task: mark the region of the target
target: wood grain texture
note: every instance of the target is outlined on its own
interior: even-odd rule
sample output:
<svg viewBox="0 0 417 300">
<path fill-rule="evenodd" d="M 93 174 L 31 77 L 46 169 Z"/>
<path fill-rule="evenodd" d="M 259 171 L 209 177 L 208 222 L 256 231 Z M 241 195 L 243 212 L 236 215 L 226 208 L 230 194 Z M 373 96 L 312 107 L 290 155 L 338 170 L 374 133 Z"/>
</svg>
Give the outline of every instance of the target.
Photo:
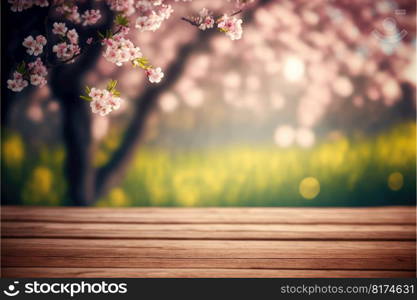
<svg viewBox="0 0 417 300">
<path fill-rule="evenodd" d="M 415 207 L 333 208 L 130 208 L 126 209 L 88 208 L 2 207 L 2 277 L 9 277 L 415 277 L 416 257 Z"/>
<path fill-rule="evenodd" d="M 77 224 L 41 222 L 2 222 L 2 237 L 30 237 L 53 238 L 69 238 L 134 239 L 193 239 L 236 240 L 360 240 L 415 240 L 415 225 L 322 225 L 266 224 L 261 225 L 257 224 L 208 224 L 116 224 L 109 224 L 87 223 Z"/>
<path fill-rule="evenodd" d="M 356 225 L 371 224 L 380 224 L 384 225 L 395 224 L 405 224 L 414 225 L 416 221 L 415 207 L 384 207 L 330 208 L 231 208 L 100 208 L 66 207 L 57 208 L 51 207 L 15 207 L 2 207 L 2 221 L 34 221 L 68 223 L 109 223 L 114 224 L 119 223 L 142 224 L 352 224 Z"/>
<path fill-rule="evenodd" d="M 64 277 L 69 278 L 94 278 L 98 277 L 113 278 L 123 278 L 127 277 L 132 278 L 194 278 L 198 277 L 203 278 L 215 278 L 219 277 L 226 278 L 305 278 L 311 277 L 318 278 L 350 278 L 354 277 L 373 278 L 385 278 L 396 277 L 401 278 L 410 277 L 414 277 L 415 273 L 407 271 L 383 271 L 357 270 L 353 271 L 339 270 L 269 270 L 247 269 L 238 270 L 232 269 L 162 269 L 128 268 L 67 268 L 7 268 L 3 268 L 3 273 L 14 278 L 28 277 L 28 273 L 32 278 L 60 278 Z"/>
<path fill-rule="evenodd" d="M 48 260 L 41 256 L 3 256 L 2 265 L 12 267 L 27 267 L 82 268 L 86 266 L 93 268 L 182 268 L 194 268 L 217 269 L 221 268 L 238 269 L 306 269 L 333 270 L 336 268 L 340 270 L 359 270 L 363 269 L 376 270 L 403 270 L 414 271 L 416 262 L 414 257 L 406 256 L 401 256 L 385 258 L 275 258 L 181 258 L 159 257 L 129 257 L 125 256 L 99 257 L 92 255 L 88 257 L 58 256 L 48 256 Z"/>
</svg>

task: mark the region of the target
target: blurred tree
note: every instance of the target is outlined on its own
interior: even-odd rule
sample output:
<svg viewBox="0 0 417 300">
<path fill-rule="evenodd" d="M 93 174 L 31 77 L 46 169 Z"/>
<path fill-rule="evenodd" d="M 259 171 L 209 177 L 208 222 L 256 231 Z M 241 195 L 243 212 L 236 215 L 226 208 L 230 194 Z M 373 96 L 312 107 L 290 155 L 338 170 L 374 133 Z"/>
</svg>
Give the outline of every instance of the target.
<svg viewBox="0 0 417 300">
<path fill-rule="evenodd" d="M 148 116 L 153 109 L 159 96 L 168 89 L 180 78 L 189 59 L 193 53 L 209 49 L 209 41 L 216 33 L 212 31 L 201 31 L 188 42 L 180 46 L 176 53 L 176 57 L 166 69 L 164 79 L 159 85 L 147 86 L 137 98 L 132 121 L 128 126 L 120 144 L 107 163 L 99 168 L 95 168 L 92 163 L 96 145 L 91 134 L 92 118 L 89 105 L 79 99 L 84 90 L 85 76 L 96 67 L 103 49 L 102 43 L 92 43 L 87 50 L 75 55 L 75 62 L 71 64 L 58 63 L 53 66 L 48 83 L 53 96 L 57 98 L 60 104 L 62 113 L 62 133 L 66 151 L 66 159 L 65 166 L 70 204 L 82 206 L 92 204 L 119 182 L 141 141 Z M 8 58 L 5 66 L 2 70 L 3 78 L 7 78 L 16 67 L 17 58 L 23 56 L 21 42 L 27 37 L 27 32 L 45 34 L 48 38 L 51 24 L 63 20 L 59 16 L 52 14 L 55 4 L 60 5 L 62 1 L 56 1 L 48 8 L 36 7 L 26 10 L 25 3 L 18 0 L 9 0 L 16 10 L 24 10 L 17 15 L 9 9 L 2 9 L 2 27 L 5 33 L 4 38 L 8 41 L 5 52 Z M 101 13 L 101 21 L 96 25 L 86 28 L 78 24 L 73 24 L 75 29 L 84 40 L 98 32 L 110 32 L 115 26 L 115 9 L 111 10 L 105 1 L 77 1 L 79 10 L 99 9 Z M 7 100 L 2 101 L 2 120 L 4 126 L 7 122 L 8 112 L 15 96 L 10 90 L 2 89 L 2 98 Z M 258 0 L 244 14 L 245 21 L 250 21 L 255 11 L 270 1 Z M 198 27 L 199 23 L 194 19 L 182 18 L 186 21 Z M 41 5 L 44 1 L 28 1 L 29 7 L 33 5 Z M 51 51 L 51 45 L 47 43 L 45 52 Z M 32 88 L 28 88 L 23 91 L 28 94 L 32 92 Z M 63 16 L 72 17 L 67 11 Z M 236 1 L 245 3 L 249 1 Z M 222 30 L 227 34 L 227 30 Z"/>
<path fill-rule="evenodd" d="M 237 46 L 213 31 L 181 31 L 184 27 L 169 26 L 152 34 L 152 38 L 141 32 L 140 45 L 149 45 L 159 65 L 165 59 L 165 76 L 159 85 L 143 85 L 133 90 L 128 114 L 132 119 L 116 148 L 105 164 L 97 167 L 92 162 L 97 152 L 98 143 L 93 133 L 96 116 L 91 114 L 89 105 L 78 98 L 84 92 L 84 84 L 99 81 L 111 73 L 121 80 L 120 85 L 137 77 L 123 68 L 109 71 L 108 63 L 101 59 L 102 45 L 96 42 L 72 64 L 57 66 L 50 74 L 49 88 L 60 103 L 63 126 L 63 136 L 66 147 L 66 172 L 68 180 L 68 194 L 72 204 L 89 205 L 119 182 L 134 153 L 144 138 L 144 128 L 158 100 L 164 111 L 175 109 L 177 99 L 182 99 L 187 106 L 196 108 L 204 101 L 204 94 L 210 94 L 210 113 L 216 110 L 223 119 L 245 120 L 229 132 L 222 127 L 224 139 L 247 134 L 252 130 L 252 136 L 268 138 L 281 148 L 287 148 L 295 144 L 307 149 L 316 142 L 315 129 L 320 126 L 334 130 L 328 137 L 338 137 L 338 129 L 365 128 L 371 132 L 399 121 L 415 117 L 415 75 L 405 75 L 415 52 L 415 0 L 341 0 L 329 2 L 301 0 L 286 1 L 256 1 L 244 13 L 245 23 L 254 19 L 245 29 L 244 37 Z M 2 78 L 7 78 L 24 52 L 21 42 L 29 31 L 35 35 L 45 33 L 44 24 L 48 9 L 35 7 L 17 14 L 2 9 L 2 16 L 7 58 Z M 103 33 L 114 27 L 115 12 L 107 7 L 104 1 L 79 1 L 81 10 L 99 8 L 102 14 L 101 22 L 91 27 L 75 26 L 83 40 L 99 31 Z M 2 121 L 6 123 L 11 104 L 15 105 L 17 98 L 7 89 L 2 89 Z M 259 116 L 266 117 L 269 128 L 249 128 L 246 124 L 260 120 Z M 198 51 L 211 51 L 209 55 L 201 55 L 210 67 L 205 72 L 196 59 Z M 231 113 L 222 111 L 225 106 L 217 105 L 223 99 L 225 104 L 236 109 Z M 192 17 L 185 17 L 188 23 L 200 27 L 199 21 Z M 205 110 L 205 117 L 215 124 L 218 120 Z M 29 99 L 30 88 L 26 88 L 20 101 Z M 192 2 L 189 9 L 181 11 L 183 16 L 195 11 Z M 219 1 L 215 11 L 221 16 L 223 3 Z M 34 118 L 38 118 L 40 109 L 32 111 Z M 108 124 L 110 120 L 101 118 L 101 125 Z M 126 0 L 122 3 L 142 2 Z M 397 21 L 391 18 L 398 13 Z M 16 0 L 9 0 L 14 3 L 23 3 Z M 409 68 L 415 73 L 415 57 L 414 67 Z M 45 48 L 52 50 L 48 43 Z"/>
</svg>

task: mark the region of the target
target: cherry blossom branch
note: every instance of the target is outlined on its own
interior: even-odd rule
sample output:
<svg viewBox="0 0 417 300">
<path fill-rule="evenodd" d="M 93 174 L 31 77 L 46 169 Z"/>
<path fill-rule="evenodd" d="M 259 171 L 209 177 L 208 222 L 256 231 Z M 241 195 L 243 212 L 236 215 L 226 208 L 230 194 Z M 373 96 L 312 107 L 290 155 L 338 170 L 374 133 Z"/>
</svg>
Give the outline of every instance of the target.
<svg viewBox="0 0 417 300">
<path fill-rule="evenodd" d="M 38 56 L 42 54 L 43 61 L 39 56 L 35 62 L 27 64 L 23 62 L 13 74 L 13 78 L 8 81 L 8 88 L 16 92 L 20 92 L 30 83 L 41 87 L 47 83 L 46 78 L 50 69 L 71 63 L 77 58 L 81 56 L 94 45 L 101 42 L 104 47 L 103 56 L 108 61 L 120 66 L 124 63 L 128 62 L 132 63 L 133 67 L 138 67 L 144 70 L 150 82 L 159 83 L 164 76 L 161 68 L 155 67 L 150 64 L 147 58 L 143 57 L 140 48 L 134 45 L 126 36 L 129 30 L 129 11 L 140 11 L 140 15 L 136 18 L 135 27 L 140 31 L 154 31 L 159 28 L 163 20 L 168 19 L 173 11 L 171 5 L 165 4 L 161 1 L 149 3 L 145 0 L 140 3 L 130 3 L 131 7 L 126 11 L 126 7 L 121 8 L 118 1 L 106 0 L 108 8 L 117 14 L 111 26 L 115 24 L 119 26 L 114 32 L 110 29 L 106 30 L 105 34 L 98 32 L 99 38 L 88 38 L 84 46 L 80 47 L 78 29 L 75 25 L 82 23 L 83 26 L 95 24 L 101 17 L 100 10 L 85 10 L 83 14 L 79 14 L 79 7 L 69 2 L 56 2 L 49 4 L 48 0 L 30 0 L 25 7 L 21 6 L 19 0 L 10 0 L 13 11 L 20 11 L 35 5 L 43 7 L 50 5 L 44 23 L 46 37 L 39 35 L 35 37 L 29 36 L 25 38 L 23 45 L 29 55 Z M 216 18 L 205 8 L 199 12 L 199 17 L 193 18 L 180 18 L 201 30 L 213 28 L 214 24 L 232 40 L 240 39 L 242 35 L 241 19 L 233 17 L 242 12 L 242 8 L 234 12 L 229 16 L 225 14 Z M 81 98 L 90 100 L 94 112 L 99 112 L 93 107 L 104 107 L 99 113 L 105 115 L 110 111 L 105 103 L 109 102 L 106 97 L 98 97 L 96 92 L 90 95 L 90 91 Z M 66 22 L 54 22 L 52 31 L 49 27 L 52 12 L 56 12 L 72 23 L 73 28 L 69 29 Z M 50 36 L 50 31 L 61 39 L 52 48 L 46 42 L 55 39 Z M 50 50 L 56 54 L 57 59 L 50 59 Z"/>
<path fill-rule="evenodd" d="M 185 17 L 181 17 L 181 21 L 182 20 L 189 23 L 194 26 L 198 27 L 199 25 L 198 23 L 189 19 Z"/>
<path fill-rule="evenodd" d="M 231 14 L 230 16 L 234 16 L 243 12 L 243 10 L 241 9 Z"/>
<path fill-rule="evenodd" d="M 193 26 L 199 27 L 200 25 L 199 23 L 190 19 L 185 17 L 181 17 L 181 20 L 185 21 L 186 22 L 187 22 Z M 229 16 L 231 17 L 239 14 L 243 12 L 243 10 L 241 9 L 239 10 L 234 12 Z M 217 20 L 221 18 L 223 16 L 219 16 L 215 18 Z"/>
</svg>

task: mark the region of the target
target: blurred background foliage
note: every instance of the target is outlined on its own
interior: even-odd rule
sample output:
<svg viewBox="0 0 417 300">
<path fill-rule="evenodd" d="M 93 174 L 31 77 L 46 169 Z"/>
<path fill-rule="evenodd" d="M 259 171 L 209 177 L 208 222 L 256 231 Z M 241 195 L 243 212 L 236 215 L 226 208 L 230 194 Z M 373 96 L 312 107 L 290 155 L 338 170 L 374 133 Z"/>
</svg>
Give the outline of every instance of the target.
<svg viewBox="0 0 417 300">
<path fill-rule="evenodd" d="M 373 136 L 355 136 L 349 137 L 334 133 L 310 149 L 295 147 L 280 149 L 273 144 L 255 145 L 233 145 L 209 149 L 175 150 L 149 145 L 138 151 L 122 183 L 96 202 L 98 206 L 298 206 L 395 205 L 413 204 L 415 200 L 416 180 L 416 125 L 412 121 L 394 127 L 386 132 Z M 35 154 L 27 155 L 28 149 L 18 134 L 6 133 L 3 145 L 3 174 L 8 174 L 3 179 L 9 193 L 16 199 L 22 199 L 22 204 L 41 205 L 65 205 L 65 179 L 62 172 L 62 165 L 65 155 L 63 149 L 59 147 L 54 149 L 42 148 Z M 96 157 L 96 165 L 103 164 L 117 144 L 117 138 L 110 134 L 104 140 Z"/>
<path fill-rule="evenodd" d="M 254 1 L 245 12 L 244 32 L 241 40 L 233 42 L 220 32 L 202 36 L 196 28 L 180 20 L 180 16 L 194 15 L 204 6 L 219 14 L 234 9 L 223 1 L 200 0 L 189 3 L 173 3 L 175 14 L 155 32 L 139 32 L 132 28 L 129 36 L 155 66 L 161 66 L 166 75 L 160 85 L 150 85 L 143 73 L 128 66 L 117 67 L 98 56 L 90 70 L 74 63 L 74 70 L 83 76 L 62 76 L 67 88 L 78 87 L 78 79 L 88 86 L 104 87 L 109 78 L 116 79 L 124 101 L 120 109 L 103 118 L 91 113 L 88 103 L 59 94 L 60 86 L 53 87 L 51 77 L 48 85 L 40 89 L 27 89 L 17 94 L 2 88 L 1 204 L 131 206 L 334 206 L 415 205 L 416 197 L 416 0 Z M 42 33 L 45 10 L 38 8 L 21 13 L 12 13 L 2 6 L 3 50 L 2 61 L 10 69 L 2 70 L 3 86 L 20 57 L 25 55 L 21 42 L 24 37 Z M 88 203 L 89 189 L 97 189 L 89 176 L 109 163 L 123 144 L 125 154 L 133 147 L 133 157 L 126 160 L 127 170 L 111 170 L 118 180 L 102 193 L 97 192 Z M 178 50 L 185 45 L 191 50 L 183 53 L 184 65 L 176 79 L 168 78 L 170 68 L 178 59 Z M 153 109 L 142 116 L 145 101 L 154 101 Z M 105 2 L 82 0 L 83 9 Z M 138 116 L 142 118 L 131 131 L 129 126 Z M 194 40 L 203 38 L 204 44 L 195 46 Z M 156 97 L 144 100 L 147 91 Z M 70 195 L 82 195 L 77 203 Z M 136 137 L 139 143 L 128 143 Z M 62 68 L 55 76 L 69 69 Z M 85 189 L 84 195 L 77 190 Z"/>
</svg>

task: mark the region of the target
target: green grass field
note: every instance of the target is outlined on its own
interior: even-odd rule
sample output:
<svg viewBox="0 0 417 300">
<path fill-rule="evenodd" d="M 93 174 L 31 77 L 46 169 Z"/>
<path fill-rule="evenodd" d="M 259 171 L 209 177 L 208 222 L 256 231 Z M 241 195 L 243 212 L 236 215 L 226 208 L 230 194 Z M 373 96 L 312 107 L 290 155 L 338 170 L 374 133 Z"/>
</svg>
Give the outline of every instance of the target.
<svg viewBox="0 0 417 300">
<path fill-rule="evenodd" d="M 416 180 L 416 127 L 414 123 L 406 123 L 377 136 L 352 139 L 340 136 L 336 139 L 319 142 L 315 147 L 307 150 L 295 147 L 286 149 L 281 149 L 272 145 L 243 146 L 239 145 L 213 149 L 171 152 L 166 149 L 144 147 L 139 150 L 126 176 L 120 185 L 112 189 L 107 196 L 96 202 L 100 206 L 355 206 L 415 204 Z M 64 205 L 65 185 L 62 169 L 64 154 L 62 150 L 40 150 L 38 157 L 27 158 L 21 139 L 15 135 L 8 135 L 3 144 L 3 182 L 10 186 L 9 191 L 24 204 Z M 109 155 L 109 147 L 102 147 L 97 164 L 104 163 Z M 118 144 L 109 139 L 106 144 Z"/>
</svg>

